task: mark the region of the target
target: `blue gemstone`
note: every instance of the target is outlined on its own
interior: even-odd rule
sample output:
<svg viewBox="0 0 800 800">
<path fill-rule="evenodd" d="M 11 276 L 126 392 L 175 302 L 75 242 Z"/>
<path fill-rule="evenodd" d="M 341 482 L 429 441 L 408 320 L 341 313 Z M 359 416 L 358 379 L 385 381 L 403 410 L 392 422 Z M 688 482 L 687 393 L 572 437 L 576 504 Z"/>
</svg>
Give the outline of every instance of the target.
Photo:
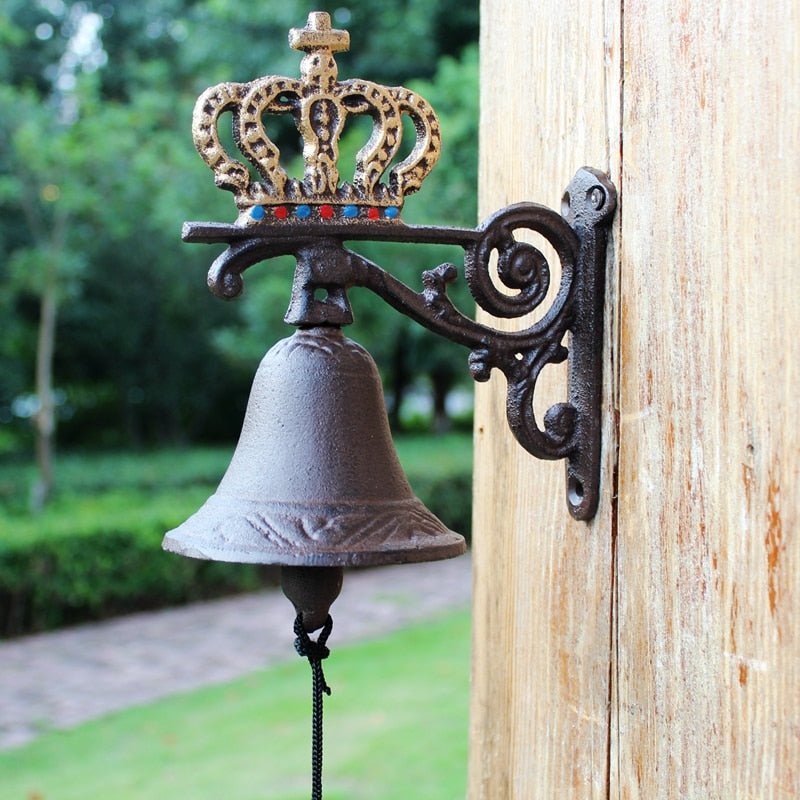
<svg viewBox="0 0 800 800">
<path fill-rule="evenodd" d="M 300 219 L 307 219 L 311 214 L 311 207 L 308 205 L 300 205 L 296 207 L 295 212 L 296 217 Z"/>
<path fill-rule="evenodd" d="M 384 214 L 387 219 L 396 219 L 399 215 L 401 210 L 397 207 L 386 207 Z"/>
<path fill-rule="evenodd" d="M 347 218 L 354 218 L 358 216 L 359 210 L 357 206 L 353 205 L 345 205 L 342 210 L 342 215 Z"/>
<path fill-rule="evenodd" d="M 260 205 L 255 205 L 250 210 L 250 214 L 251 218 L 257 221 L 261 220 L 266 216 L 266 212 L 264 207 Z"/>
</svg>

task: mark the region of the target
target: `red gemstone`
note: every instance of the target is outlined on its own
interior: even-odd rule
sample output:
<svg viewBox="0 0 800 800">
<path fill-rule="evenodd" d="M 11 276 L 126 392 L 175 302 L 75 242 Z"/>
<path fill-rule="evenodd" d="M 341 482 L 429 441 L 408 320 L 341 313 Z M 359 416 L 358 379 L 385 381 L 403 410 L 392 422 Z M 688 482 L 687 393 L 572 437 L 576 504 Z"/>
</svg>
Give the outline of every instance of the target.
<svg viewBox="0 0 800 800">
<path fill-rule="evenodd" d="M 334 218 L 334 208 L 330 205 L 322 205 L 319 209 L 319 213 L 321 218 L 327 220 Z"/>
<path fill-rule="evenodd" d="M 286 206 L 276 206 L 273 210 L 274 217 L 281 220 L 288 218 L 288 210 Z"/>
<path fill-rule="evenodd" d="M 375 220 L 380 218 L 380 212 L 379 208 L 373 207 L 369 207 L 367 214 L 369 219 Z"/>
</svg>

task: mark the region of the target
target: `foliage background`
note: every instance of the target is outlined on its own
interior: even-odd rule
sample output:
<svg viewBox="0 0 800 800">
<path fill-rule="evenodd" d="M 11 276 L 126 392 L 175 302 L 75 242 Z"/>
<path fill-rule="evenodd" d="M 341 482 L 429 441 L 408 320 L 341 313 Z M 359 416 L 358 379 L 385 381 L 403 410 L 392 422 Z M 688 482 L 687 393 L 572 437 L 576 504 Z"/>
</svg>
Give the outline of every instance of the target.
<svg viewBox="0 0 800 800">
<path fill-rule="evenodd" d="M 445 154 L 421 193 L 407 201 L 405 220 L 473 225 L 475 221 L 477 114 L 477 3 L 457 0 L 362 0 L 357 4 L 271 0 L 248 4 L 217 0 L 85 0 L 5 0 L 0 7 L 0 183 L 0 320 L 0 457 L 30 459 L 36 421 L 42 417 L 42 392 L 36 393 L 35 364 L 49 297 L 54 315 L 52 385 L 59 444 L 68 447 L 135 447 L 235 440 L 254 369 L 267 347 L 290 330 L 281 322 L 288 298 L 292 264 L 266 264 L 251 269 L 246 296 L 229 305 L 210 296 L 203 276 L 215 253 L 213 248 L 180 243 L 180 224 L 187 219 L 232 220 L 235 214 L 231 196 L 214 188 L 212 175 L 194 151 L 190 135 L 191 108 L 204 87 L 223 80 L 247 80 L 265 73 L 298 75 L 300 54 L 285 46 L 287 28 L 303 25 L 310 7 L 331 12 L 335 25 L 350 30 L 352 51 L 338 57 L 341 78 L 362 77 L 385 83 L 411 85 L 430 100 L 441 116 Z M 403 425 L 399 410 L 415 375 L 427 376 L 439 427 L 449 423 L 444 401 L 460 381 L 467 382 L 466 352 L 435 340 L 366 294 L 353 297 L 358 322 L 349 332 L 373 352 L 382 371 L 395 427 Z M 364 252 L 417 287 L 421 270 L 461 256 L 438 248 L 364 245 Z M 365 136 L 365 128 L 354 125 L 341 149 L 353 154 Z M 277 137 L 288 159 L 297 148 L 294 133 L 284 128 Z"/>
<path fill-rule="evenodd" d="M 310 9 L 326 10 L 351 33 L 353 52 L 339 55 L 340 75 L 411 86 L 432 102 L 442 121 L 444 156 L 421 192 L 406 202 L 405 221 L 474 225 L 477 130 L 477 0 L 370 0 L 306 3 L 290 0 L 0 0 L 0 456 L 0 637 L 254 586 L 263 576 L 236 566 L 166 556 L 158 547 L 162 532 L 195 510 L 217 482 L 238 432 L 256 363 L 276 339 L 291 332 L 282 322 L 293 268 L 287 261 L 260 265 L 249 272 L 245 297 L 225 304 L 208 293 L 204 276 L 216 250 L 180 243 L 180 225 L 186 219 L 232 220 L 235 212 L 231 197 L 218 190 L 191 143 L 190 120 L 195 97 L 208 85 L 271 73 L 297 75 L 301 56 L 285 45 L 287 28 L 302 26 Z M 118 797 L 252 796 L 254 775 L 275 774 L 305 793 L 305 745 L 263 750 L 264 718 L 269 714 L 290 741 L 306 742 L 306 669 L 296 663 L 276 690 L 260 678 L 174 699 L 59 734 L 0 757 L 0 782 L 14 797 L 108 796 L 108 776 L 113 773 Z M 349 732 L 331 741 L 330 787 L 337 796 L 368 797 L 375 785 L 389 786 L 393 796 L 463 797 L 466 744 L 467 616 L 408 633 L 390 643 L 368 644 L 370 660 L 342 654 L 340 674 L 350 681 Z M 395 428 L 453 423 L 443 401 L 468 377 L 465 352 L 427 334 L 365 292 L 352 298 L 357 320 L 349 333 L 377 356 Z M 418 496 L 455 529 L 469 533 L 471 449 L 463 437 L 426 438 L 424 445 L 408 437 L 397 446 Z M 55 496 L 34 516 L 27 511 L 36 429 L 46 417 L 36 368 L 49 318 L 53 350 L 48 369 L 59 447 Z M 418 288 L 422 270 L 461 256 L 438 248 L 364 245 L 364 253 Z M 436 413 L 421 418 L 399 413 L 415 376 L 425 375 Z M 364 126 L 353 125 L 341 150 L 353 155 L 367 135 Z M 278 141 L 297 171 L 297 138 L 283 128 Z M 436 712 L 422 730 L 413 704 Z M 402 759 L 374 759 L 377 751 L 407 753 Z M 461 307 L 469 313 L 472 303 L 460 286 Z M 303 710 L 281 700 L 289 696 L 302 698 Z M 375 717 L 377 705 L 387 706 L 388 719 Z M 273 790 L 286 798 L 285 782 Z"/>
</svg>

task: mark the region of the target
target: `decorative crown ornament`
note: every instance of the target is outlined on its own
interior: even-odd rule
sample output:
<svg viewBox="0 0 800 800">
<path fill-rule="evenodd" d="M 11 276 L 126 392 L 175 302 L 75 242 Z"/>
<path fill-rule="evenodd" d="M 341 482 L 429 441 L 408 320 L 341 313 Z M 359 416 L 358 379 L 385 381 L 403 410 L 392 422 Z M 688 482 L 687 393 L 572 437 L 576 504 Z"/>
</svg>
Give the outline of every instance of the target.
<svg viewBox="0 0 800 800">
<path fill-rule="evenodd" d="M 337 81 L 338 70 L 333 53 L 349 50 L 349 33 L 333 29 L 327 12 L 312 12 L 304 29 L 290 29 L 289 46 L 305 53 L 301 63 L 301 80 L 269 75 L 244 83 L 223 82 L 204 91 L 198 99 L 193 114 L 193 140 L 200 155 L 214 172 L 216 186 L 234 193 L 240 225 L 316 219 L 334 223 L 352 223 L 360 220 L 398 220 L 405 195 L 417 191 L 439 157 L 441 144 L 438 118 L 430 105 L 416 93 L 403 87 L 388 87 L 364 80 Z M 304 179 L 290 178 L 280 161 L 280 152 L 265 130 L 264 116 L 290 113 L 303 141 Z M 349 115 L 371 115 L 373 122 L 371 137 L 358 152 L 352 182 L 341 181 L 338 168 L 339 140 Z M 218 134 L 219 115 L 231 110 L 234 141 L 262 180 L 253 180 L 248 165 L 232 158 L 224 149 Z M 417 141 L 407 157 L 389 169 L 401 146 L 403 114 L 413 121 Z M 388 169 L 388 184 L 380 181 Z"/>
</svg>

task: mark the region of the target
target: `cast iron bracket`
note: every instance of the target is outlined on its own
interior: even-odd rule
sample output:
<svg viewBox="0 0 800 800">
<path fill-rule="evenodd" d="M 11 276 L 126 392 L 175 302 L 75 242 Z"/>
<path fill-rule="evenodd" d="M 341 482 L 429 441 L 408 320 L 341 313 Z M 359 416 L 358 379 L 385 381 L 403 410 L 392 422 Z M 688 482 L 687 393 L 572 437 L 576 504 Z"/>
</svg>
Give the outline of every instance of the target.
<svg viewBox="0 0 800 800">
<path fill-rule="evenodd" d="M 440 155 L 441 139 L 436 112 L 417 92 L 358 79 L 339 81 L 335 53 L 349 48 L 349 33 L 332 29 L 329 14 L 312 11 L 304 28 L 290 30 L 289 45 L 303 54 L 300 79 L 270 75 L 244 83 L 221 83 L 200 94 L 193 115 L 193 139 L 199 154 L 214 173 L 217 186 L 233 193 L 239 215 L 235 224 L 185 223 L 184 241 L 228 244 L 227 250 L 212 264 L 208 279 L 211 291 L 224 298 L 236 297 L 242 289 L 242 273 L 253 264 L 275 256 L 292 254 L 297 262 L 287 322 L 300 327 L 339 326 L 353 322 L 347 292 L 351 286 L 367 287 L 401 312 L 436 333 L 470 348 L 469 367 L 475 380 L 487 381 L 493 368 L 499 369 L 507 379 L 507 418 L 513 434 L 525 449 L 540 459 L 567 459 L 567 504 L 574 518 L 588 521 L 595 515 L 599 498 L 603 315 L 607 233 L 616 207 L 616 190 L 606 175 L 589 167 L 580 169 L 565 191 L 561 214 L 539 205 L 521 202 L 497 212 L 475 229 L 406 225 L 400 219 L 404 195 L 418 190 Z M 459 274 L 455 264 L 445 263 L 422 273 L 422 291 L 414 291 L 382 268 L 344 247 L 344 242 L 361 240 L 459 245 L 464 251 L 464 278 L 478 306 L 496 318 L 523 318 L 555 295 L 542 317 L 513 333 L 476 322 L 456 309 L 446 291 Z M 265 122 L 277 114 L 291 114 L 303 142 L 304 178 L 292 178 L 280 163 L 280 151 L 269 136 Z M 540 427 L 532 406 L 536 384 L 543 367 L 568 360 L 568 398 L 547 410 Z M 370 115 L 373 123 L 371 137 L 357 153 L 352 182 L 343 181 L 338 166 L 338 145 L 345 121 L 352 115 Z M 540 235 L 552 246 L 560 262 L 559 289 L 549 294 L 551 269 L 542 251 L 516 237 L 525 229 Z M 221 115 L 230 111 L 234 140 L 249 164 L 234 159 L 224 148 L 218 129 Z M 416 139 L 409 155 L 395 164 L 401 146 L 403 115 L 412 120 Z"/>
<path fill-rule="evenodd" d="M 565 191 L 561 214 L 538 204 L 518 203 L 495 213 L 476 229 L 362 222 L 338 226 L 320 220 L 250 228 L 230 224 L 187 222 L 182 231 L 186 242 L 225 243 L 229 246 L 212 264 L 207 283 L 214 294 L 227 299 L 237 296 L 243 288 L 242 273 L 253 264 L 275 256 L 291 254 L 298 260 L 286 322 L 302 327 L 348 324 L 353 321 L 346 290 L 354 286 L 368 288 L 396 309 L 437 334 L 470 348 L 469 367 L 474 380 L 486 381 L 495 367 L 507 377 L 507 419 L 514 436 L 527 451 L 540 459 L 567 459 L 567 505 L 574 518 L 587 521 L 595 515 L 599 500 L 603 317 L 607 233 L 616 208 L 616 190 L 606 175 L 588 167 L 580 169 Z M 502 331 L 474 321 L 456 309 L 447 294 L 447 286 L 458 278 L 458 268 L 449 262 L 422 273 L 423 290 L 418 293 L 373 262 L 344 247 L 343 242 L 365 240 L 459 245 L 464 251 L 464 273 L 470 292 L 481 309 L 496 317 L 519 318 L 537 309 L 547 296 L 550 283 L 550 268 L 541 250 L 515 237 L 522 229 L 537 232 L 553 247 L 560 261 L 561 279 L 555 299 L 541 318 L 518 332 Z M 568 361 L 568 401 L 552 405 L 539 426 L 532 408 L 536 382 L 543 366 Z M 497 254 L 497 278 L 512 295 L 496 288 L 489 265 L 493 254 Z"/>
</svg>

